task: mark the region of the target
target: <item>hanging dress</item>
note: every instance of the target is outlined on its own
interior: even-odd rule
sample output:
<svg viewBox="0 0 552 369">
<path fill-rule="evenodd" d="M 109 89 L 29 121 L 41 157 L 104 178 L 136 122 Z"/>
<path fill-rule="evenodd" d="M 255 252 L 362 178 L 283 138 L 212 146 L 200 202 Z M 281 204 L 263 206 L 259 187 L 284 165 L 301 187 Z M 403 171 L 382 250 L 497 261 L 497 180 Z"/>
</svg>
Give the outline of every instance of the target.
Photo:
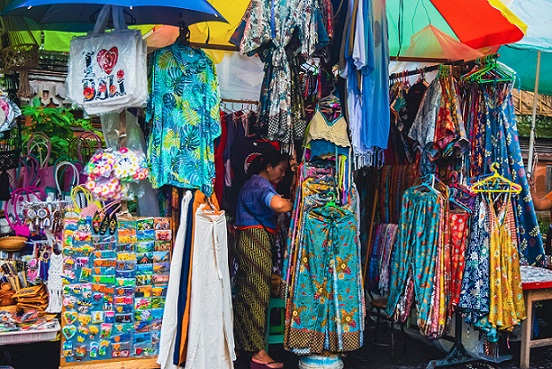
<svg viewBox="0 0 552 369">
<path fill-rule="evenodd" d="M 490 303 L 489 298 L 489 242 L 489 214 L 486 202 L 481 194 L 477 198 L 472 219 L 470 238 L 465 256 L 465 268 L 459 302 L 458 306 L 462 309 L 466 322 L 470 324 L 475 324 L 482 318 L 489 314 Z"/>
<path fill-rule="evenodd" d="M 403 194 L 403 209 L 400 220 L 397 241 L 392 256 L 390 282 L 389 286 L 390 290 L 386 312 L 388 316 L 402 317 L 401 321 L 408 312 L 414 298 L 418 310 L 417 323 L 423 335 L 430 336 L 432 331 L 432 303 L 433 299 L 436 259 L 440 240 L 439 217 L 442 213 L 443 202 L 440 195 L 433 191 L 421 188 L 412 187 Z M 406 296 L 411 300 L 404 300 Z"/>
<path fill-rule="evenodd" d="M 489 195 L 489 212 L 491 229 L 490 240 L 490 308 L 488 320 L 492 327 L 501 330 L 510 331 L 526 317 L 520 271 L 519 253 L 517 247 L 517 238 L 515 241 L 508 224 L 508 218 L 513 219 L 511 196 L 509 193 L 508 198 L 497 212 L 494 202 Z"/>
</svg>

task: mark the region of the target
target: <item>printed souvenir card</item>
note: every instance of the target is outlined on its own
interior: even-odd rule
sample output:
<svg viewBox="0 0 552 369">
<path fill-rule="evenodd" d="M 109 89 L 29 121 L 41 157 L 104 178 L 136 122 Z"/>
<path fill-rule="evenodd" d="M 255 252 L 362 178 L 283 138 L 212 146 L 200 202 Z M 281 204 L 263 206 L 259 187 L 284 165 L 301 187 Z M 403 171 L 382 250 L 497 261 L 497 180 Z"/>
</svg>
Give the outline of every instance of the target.
<svg viewBox="0 0 552 369">
<path fill-rule="evenodd" d="M 173 240 L 168 218 L 156 218 L 121 220 L 106 227 L 99 227 L 89 219 L 66 219 L 64 232 L 63 301 L 62 324 L 62 357 L 68 362 L 148 357 L 157 355 L 161 325 L 169 275 L 170 255 Z"/>
</svg>

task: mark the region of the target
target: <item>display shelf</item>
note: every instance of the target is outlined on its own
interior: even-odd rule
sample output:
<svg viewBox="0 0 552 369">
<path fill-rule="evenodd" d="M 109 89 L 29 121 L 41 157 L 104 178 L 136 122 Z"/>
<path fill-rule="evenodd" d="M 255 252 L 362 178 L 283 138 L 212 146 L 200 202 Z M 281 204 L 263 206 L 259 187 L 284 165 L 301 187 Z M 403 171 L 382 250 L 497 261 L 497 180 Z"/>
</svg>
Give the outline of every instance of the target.
<svg viewBox="0 0 552 369">
<path fill-rule="evenodd" d="M 61 328 L 58 321 L 54 328 L 41 330 L 32 330 L 24 331 L 6 332 L 0 334 L 0 345 L 5 345 L 18 344 L 38 342 L 49 341 L 54 340 Z"/>
</svg>

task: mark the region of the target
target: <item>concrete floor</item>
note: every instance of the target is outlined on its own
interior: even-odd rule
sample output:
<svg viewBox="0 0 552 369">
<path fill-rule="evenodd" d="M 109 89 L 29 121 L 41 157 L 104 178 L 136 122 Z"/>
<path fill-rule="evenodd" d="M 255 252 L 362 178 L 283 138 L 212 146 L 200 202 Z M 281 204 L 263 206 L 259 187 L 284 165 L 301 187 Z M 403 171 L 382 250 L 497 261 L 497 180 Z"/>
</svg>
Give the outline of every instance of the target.
<svg viewBox="0 0 552 369">
<path fill-rule="evenodd" d="M 367 342 L 361 349 L 348 354 L 343 360 L 346 369 L 425 369 L 429 361 L 444 358 L 446 354 L 432 346 L 411 337 L 406 337 L 406 352 L 402 345 L 398 345 L 393 356 L 389 347 L 376 346 Z M 509 350 L 505 347 L 501 353 L 513 355 L 512 360 L 499 364 L 491 363 L 479 360 L 470 364 L 472 369 L 519 369 L 519 356 L 520 346 L 519 342 L 512 342 Z M 552 369 L 552 348 L 538 348 L 531 351 L 531 369 Z M 284 350 L 281 345 L 272 345 L 269 350 L 272 357 L 277 360 L 284 362 L 287 369 L 298 369 L 298 357 Z M 249 369 L 249 357 L 240 357 L 235 364 L 235 369 Z M 446 368 L 452 369 L 471 368 L 465 364 L 446 366 Z"/>
<path fill-rule="evenodd" d="M 395 356 L 391 356 L 390 348 L 376 346 L 367 342 L 360 350 L 351 353 L 344 359 L 345 369 L 425 369 L 430 360 L 443 358 L 445 354 L 433 347 L 411 337 L 406 338 L 406 352 L 399 343 L 395 351 Z M 59 365 L 59 342 L 44 342 L 42 343 L 5 346 L 0 348 L 0 365 L 10 365 L 15 369 L 57 369 Z M 519 368 L 519 342 L 512 342 L 509 352 L 514 356 L 513 360 L 500 364 L 487 363 L 479 361 L 471 364 L 471 368 L 482 369 L 510 369 Z M 531 361 L 531 369 L 552 369 L 552 348 L 538 348 L 532 350 Z M 284 350 L 282 345 L 272 345 L 269 353 L 276 359 L 285 363 L 287 369 L 294 369 L 298 367 L 298 357 Z M 249 369 L 249 358 L 244 356 L 239 358 L 235 364 L 235 369 Z M 446 367 L 451 369 L 470 368 L 464 364 Z M 219 369 L 217 368 L 204 368 L 208 369 Z"/>
</svg>

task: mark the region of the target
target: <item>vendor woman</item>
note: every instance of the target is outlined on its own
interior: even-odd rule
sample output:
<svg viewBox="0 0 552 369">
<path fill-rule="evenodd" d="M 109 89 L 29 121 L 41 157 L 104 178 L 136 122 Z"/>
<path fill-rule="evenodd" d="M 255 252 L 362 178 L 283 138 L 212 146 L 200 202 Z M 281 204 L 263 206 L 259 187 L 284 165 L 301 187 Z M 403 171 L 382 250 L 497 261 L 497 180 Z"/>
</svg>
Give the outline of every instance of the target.
<svg viewBox="0 0 552 369">
<path fill-rule="evenodd" d="M 250 369 L 282 368 L 283 364 L 273 360 L 265 350 L 266 344 L 265 334 L 267 313 L 270 296 L 270 285 L 272 270 L 272 244 L 277 230 L 276 213 L 283 213 L 291 211 L 292 205 L 290 201 L 280 196 L 276 191 L 274 186 L 281 182 L 285 175 L 288 164 L 288 157 L 276 151 L 257 156 L 252 162 L 246 172 L 250 177 L 239 193 L 236 218 L 237 234 L 236 256 L 238 264 L 238 268 L 235 278 L 235 285 L 236 293 L 233 306 L 234 324 L 234 334 L 236 350 L 252 353 Z"/>
</svg>

